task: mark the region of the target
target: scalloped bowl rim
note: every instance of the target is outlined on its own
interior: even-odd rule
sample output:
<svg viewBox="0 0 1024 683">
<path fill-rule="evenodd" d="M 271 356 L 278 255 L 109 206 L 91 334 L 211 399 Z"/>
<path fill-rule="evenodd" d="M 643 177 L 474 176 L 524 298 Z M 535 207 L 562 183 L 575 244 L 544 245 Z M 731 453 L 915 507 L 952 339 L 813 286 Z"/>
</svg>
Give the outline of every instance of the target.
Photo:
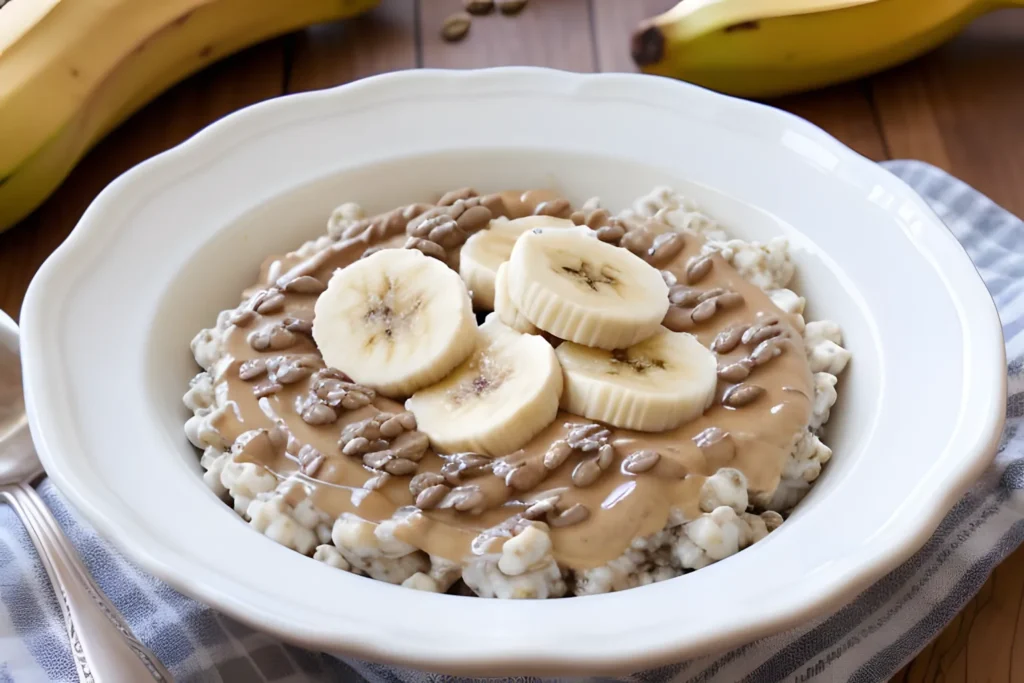
<svg viewBox="0 0 1024 683">
<path fill-rule="evenodd" d="M 23 309 L 23 361 L 31 428 L 42 462 L 60 489 L 99 531 L 145 569 L 180 590 L 248 624 L 311 648 L 454 672 L 591 672 L 628 671 L 719 650 L 791 627 L 845 601 L 903 561 L 927 539 L 947 511 L 990 462 L 1001 431 L 1003 415 L 1000 393 L 1005 397 L 1005 367 L 1000 324 L 992 300 L 962 248 L 926 204 L 908 185 L 801 118 L 766 106 L 723 96 L 691 85 L 650 76 L 615 74 L 583 75 L 538 68 L 512 67 L 471 71 L 424 70 L 386 74 L 331 89 L 291 95 L 251 106 L 221 119 L 179 145 L 131 169 L 104 189 L 84 214 L 75 230 L 44 264 L 30 286 Z M 965 394 L 977 401 L 970 425 L 963 425 L 963 455 L 958 467 L 942 473 L 940 490 L 916 516 L 905 516 L 873 534 L 858 559 L 844 558 L 829 578 L 809 577 L 799 595 L 792 595 L 771 613 L 752 614 L 747 621 L 697 634 L 654 631 L 631 623 L 632 631 L 590 642 L 571 638 L 542 640 L 532 635 L 490 642 L 487 651 L 475 651 L 462 642 L 439 646 L 436 641 L 405 638 L 397 648 L 384 626 L 347 617 L 305 623 L 294 617 L 286 623 L 266 605 L 257 605 L 234 593 L 232 576 L 215 576 L 161 541 L 142 537 L 134 521 L 115 502 L 86 491 L 68 464 L 74 454 L 59 418 L 62 379 L 46 369 L 53 356 L 47 340 L 59 326 L 61 305 L 49 306 L 67 276 L 95 259 L 109 241 L 116 239 L 117 205 L 138 188 L 159 187 L 161 176 L 182 177 L 183 170 L 246 138 L 275 116 L 285 119 L 318 104 L 384 96 L 431 84 L 486 85 L 513 93 L 558 94 L 561 98 L 599 87 L 602 93 L 642 93 L 661 106 L 681 106 L 686 102 L 707 102 L 732 116 L 783 122 L 839 159 L 851 173 L 863 174 L 914 208 L 922 219 L 914 242 L 939 269 L 965 325 L 965 344 L 974 354 Z M 419 605 L 443 610 L 449 597 L 416 594 L 407 600 L 411 612 Z M 612 595 L 571 600 L 594 607 Z M 563 608 L 544 608 L 548 619 L 560 615 Z M 475 601 L 490 615 L 494 602 Z M 582 607 L 568 611 L 575 616 L 588 614 Z M 362 586 L 365 591 L 378 591 L 379 586 Z"/>
</svg>

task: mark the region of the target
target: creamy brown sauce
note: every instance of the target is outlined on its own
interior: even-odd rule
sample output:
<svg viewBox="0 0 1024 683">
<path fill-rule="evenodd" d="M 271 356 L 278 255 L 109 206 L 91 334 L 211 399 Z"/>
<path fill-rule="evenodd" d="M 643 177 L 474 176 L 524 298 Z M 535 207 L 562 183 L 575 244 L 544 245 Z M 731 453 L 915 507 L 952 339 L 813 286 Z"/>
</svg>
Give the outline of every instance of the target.
<svg viewBox="0 0 1024 683">
<path fill-rule="evenodd" d="M 228 398 L 237 404 L 236 414 L 226 413 L 214 426 L 230 441 L 248 430 L 273 427 L 279 419 L 292 434 L 286 453 L 253 442 L 235 458 L 262 464 L 280 477 L 295 479 L 294 497 L 310 496 L 316 506 L 333 516 L 350 512 L 375 523 L 393 517 L 398 511 L 410 513 L 396 535 L 420 549 L 459 563 L 475 554 L 497 551 L 508 533 L 499 527 L 545 491 L 563 488 L 562 505 L 584 504 L 591 514 L 583 523 L 551 530 L 556 561 L 577 570 L 601 565 L 621 555 L 634 538 L 662 530 L 673 507 L 691 519 L 699 515 L 698 494 L 704 479 L 722 467 L 734 467 L 745 473 L 752 492 L 774 491 L 795 436 L 807 425 L 811 412 L 812 380 L 799 333 L 793 327 L 791 318 L 776 308 L 762 291 L 746 281 L 716 253 L 710 273 L 694 286 L 699 289 L 726 288 L 742 294 L 744 303 L 693 326 L 691 332 L 707 347 L 724 328 L 737 323 L 751 323 L 759 313 L 780 318 L 791 342 L 786 351 L 753 371 L 748 379 L 766 391 L 742 409 L 723 406 L 719 399 L 732 384 L 719 380 L 718 400 L 701 418 L 660 434 L 612 429 L 616 460 L 594 485 L 580 489 L 569 478 L 579 458 L 574 455 L 530 492 L 523 493 L 507 488 L 503 480 L 490 472 L 468 481 L 481 487 L 487 502 L 482 514 L 444 510 L 416 511 L 407 476 L 393 477 L 376 492 L 362 487 L 375 474 L 357 458 L 343 455 L 337 443 L 344 426 L 382 411 L 402 412 L 401 404 L 378 397 L 370 406 L 342 413 L 338 421 L 321 427 L 305 423 L 296 409 L 296 402 L 310 390 L 309 380 L 286 386 L 274 394 L 257 400 L 253 383 L 238 379 L 238 368 L 243 361 L 266 355 L 318 353 L 311 339 L 305 336 L 285 351 L 256 352 L 249 344 L 249 335 L 289 317 L 312 320 L 315 295 L 287 294 L 283 310 L 262 316 L 244 328 L 232 326 L 227 333 L 224 351 L 231 357 L 217 383 L 227 383 Z M 333 271 L 355 261 L 371 245 L 401 246 L 405 242 L 404 223 L 397 222 L 375 240 L 368 234 L 332 244 L 311 258 L 277 257 L 266 260 L 261 271 L 261 282 L 245 294 L 251 295 L 286 274 L 311 274 L 326 283 Z M 586 419 L 560 412 L 557 419 L 527 445 L 521 458 L 541 459 L 552 442 L 565 437 L 567 423 L 587 423 Z M 557 198 L 550 191 L 502 192 L 508 217 L 530 215 L 537 204 Z M 623 458 L 640 449 L 654 449 L 662 456 L 654 468 L 636 476 L 621 469 Z M 701 251 L 702 238 L 687 233 L 684 250 L 660 268 L 673 272 L 682 283 L 688 260 Z M 326 456 L 314 479 L 298 473 L 297 451 L 304 444 L 311 444 Z M 726 442 L 702 449 L 693 439 L 712 426 L 729 434 Z M 419 464 L 419 472 L 440 471 L 444 458 L 429 451 Z M 720 357 L 720 366 L 745 357 L 752 346 L 744 345 Z"/>
</svg>

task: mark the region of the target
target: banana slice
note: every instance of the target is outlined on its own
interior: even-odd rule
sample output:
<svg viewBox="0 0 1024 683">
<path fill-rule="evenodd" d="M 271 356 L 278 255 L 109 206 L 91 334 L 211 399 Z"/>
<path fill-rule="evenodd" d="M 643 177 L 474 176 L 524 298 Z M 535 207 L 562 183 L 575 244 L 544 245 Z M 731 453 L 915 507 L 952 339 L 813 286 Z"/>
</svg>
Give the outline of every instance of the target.
<svg viewBox="0 0 1024 683">
<path fill-rule="evenodd" d="M 563 387 L 563 376 L 552 347 L 540 337 L 522 334 L 506 326 L 492 312 L 479 328 L 480 340 L 477 352 L 441 382 L 416 393 L 406 401 L 406 408 L 416 416 L 418 429 L 429 436 L 432 445 L 437 451 L 449 453 L 471 451 L 495 457 L 511 453 L 525 444 L 555 419 Z"/>
<path fill-rule="evenodd" d="M 509 298 L 507 288 L 507 263 L 503 263 L 498 267 L 495 282 L 494 311 L 504 324 L 519 332 L 526 334 L 539 334 L 540 330 L 521 314 Z"/>
<path fill-rule="evenodd" d="M 439 261 L 412 249 L 384 249 L 335 272 L 326 289 L 317 299 L 314 310 L 313 337 L 327 365 L 339 369 L 357 382 L 368 386 L 389 397 L 404 397 L 441 379 L 470 355 L 476 347 L 477 330 L 469 296 L 459 276 Z"/>
<path fill-rule="evenodd" d="M 690 334 L 663 331 L 648 339 L 628 348 L 611 351 L 591 348 L 572 343 L 562 343 L 555 351 L 564 372 L 565 388 L 562 399 L 562 407 L 569 412 L 622 428 L 650 432 L 669 430 L 699 417 L 714 401 L 717 384 L 717 363 L 715 355 Z"/>
<path fill-rule="evenodd" d="M 659 272 L 644 261 L 627 250 L 599 241 L 587 227 L 555 230 L 539 229 L 524 234 L 516 241 L 509 261 L 506 279 L 510 299 L 522 315 L 539 328 L 559 338 L 587 346 L 609 349 L 626 348 L 658 332 L 669 305 L 668 288 Z"/>
<path fill-rule="evenodd" d="M 574 223 L 570 220 L 544 216 L 530 216 L 509 221 L 505 218 L 493 219 L 487 229 L 473 234 L 466 242 L 461 251 L 459 272 L 472 294 L 473 304 L 479 309 L 495 311 L 495 280 L 498 267 L 509 259 L 515 242 L 526 231 L 537 228 L 559 228 L 574 227 Z"/>
</svg>

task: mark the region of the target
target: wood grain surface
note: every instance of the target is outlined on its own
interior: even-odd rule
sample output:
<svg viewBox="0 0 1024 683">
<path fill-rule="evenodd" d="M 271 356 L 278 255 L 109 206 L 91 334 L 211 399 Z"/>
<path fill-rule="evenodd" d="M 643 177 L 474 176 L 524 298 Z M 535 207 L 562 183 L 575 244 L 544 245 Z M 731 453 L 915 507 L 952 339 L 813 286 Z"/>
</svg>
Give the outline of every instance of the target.
<svg viewBox="0 0 1024 683">
<path fill-rule="evenodd" d="M 246 105 L 286 93 L 336 85 L 376 73 L 416 67 L 469 68 L 500 65 L 543 65 L 578 71 L 632 71 L 627 37 L 638 20 L 667 8 L 673 0 L 536 0 L 518 17 L 495 14 L 475 20 L 467 39 L 453 45 L 440 40 L 439 27 L 445 16 L 461 7 L 460 0 L 385 0 L 372 15 L 334 25 L 318 26 L 260 45 L 225 60 L 171 89 L 121 126 L 90 152 L 55 194 L 21 224 L 0 235 L 0 308 L 17 318 L 26 287 L 45 257 L 67 236 L 90 201 L 111 180 L 140 161 L 179 142 L 221 116 Z M 769 102 L 812 121 L 870 159 L 913 158 L 926 160 L 959 176 L 1016 214 L 1024 214 L 1024 10 L 1007 10 L 979 19 L 955 40 L 921 59 L 869 79 Z M 1024 682 L 1024 612 L 1024 549 L 1020 549 L 1002 564 L 944 632 L 892 680 L 903 682 Z"/>
</svg>

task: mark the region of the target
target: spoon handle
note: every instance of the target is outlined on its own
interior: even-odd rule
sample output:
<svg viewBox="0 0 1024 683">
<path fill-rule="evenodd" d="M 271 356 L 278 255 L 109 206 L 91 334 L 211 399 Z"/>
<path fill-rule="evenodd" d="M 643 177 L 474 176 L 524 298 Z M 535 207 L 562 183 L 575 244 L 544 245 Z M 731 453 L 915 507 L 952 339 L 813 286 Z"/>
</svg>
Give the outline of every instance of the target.
<svg viewBox="0 0 1024 683">
<path fill-rule="evenodd" d="M 138 682 L 146 680 L 172 683 L 172 676 L 153 653 L 135 637 L 121 615 L 98 588 L 79 559 L 73 547 L 60 529 L 48 508 L 32 487 L 26 484 L 6 486 L 0 491 L 23 521 L 44 565 L 61 607 L 80 681 L 84 683 Z"/>
</svg>

